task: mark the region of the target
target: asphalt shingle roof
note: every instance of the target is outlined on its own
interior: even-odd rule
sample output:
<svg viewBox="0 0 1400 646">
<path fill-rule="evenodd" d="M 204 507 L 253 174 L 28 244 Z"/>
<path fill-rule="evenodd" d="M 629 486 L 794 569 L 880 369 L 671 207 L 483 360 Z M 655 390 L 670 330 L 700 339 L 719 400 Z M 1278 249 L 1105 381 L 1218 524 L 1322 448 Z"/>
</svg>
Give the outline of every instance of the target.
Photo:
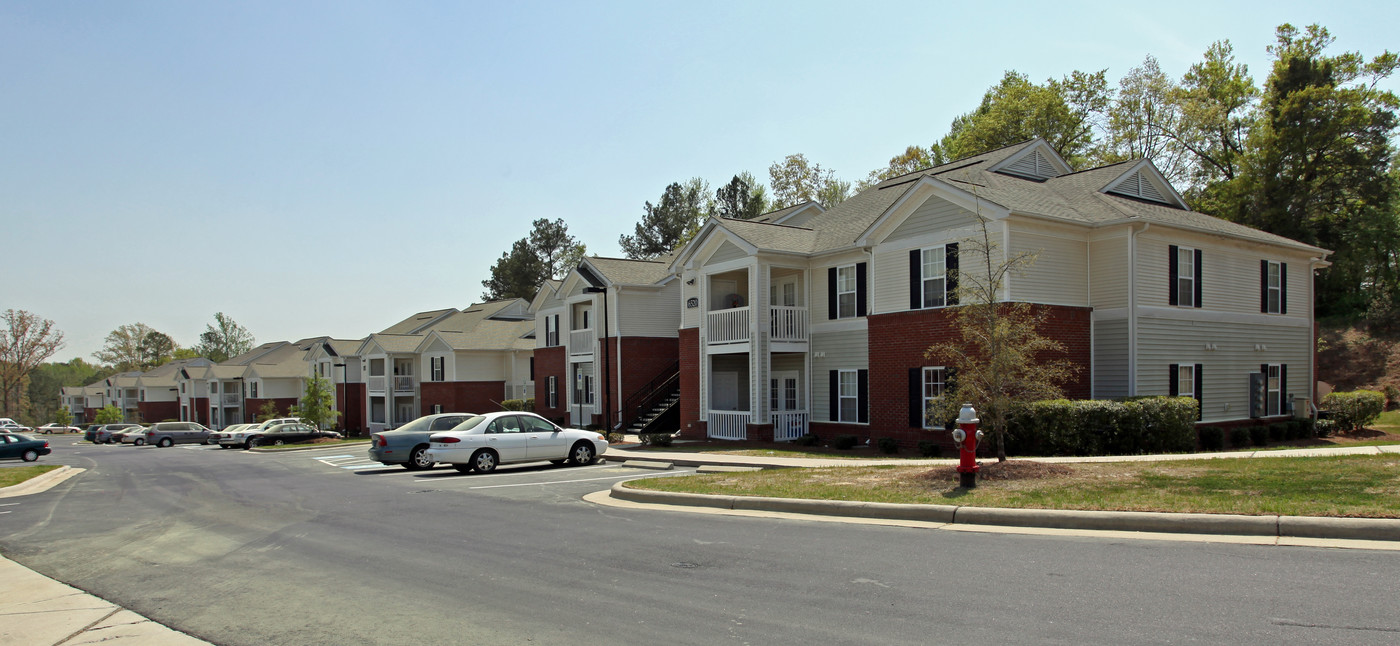
<svg viewBox="0 0 1400 646">
<path fill-rule="evenodd" d="M 614 284 L 635 285 L 650 285 L 660 282 L 670 275 L 669 267 L 670 257 L 653 260 L 636 260 L 600 257 L 589 257 L 588 261 L 605 279 Z"/>
</svg>

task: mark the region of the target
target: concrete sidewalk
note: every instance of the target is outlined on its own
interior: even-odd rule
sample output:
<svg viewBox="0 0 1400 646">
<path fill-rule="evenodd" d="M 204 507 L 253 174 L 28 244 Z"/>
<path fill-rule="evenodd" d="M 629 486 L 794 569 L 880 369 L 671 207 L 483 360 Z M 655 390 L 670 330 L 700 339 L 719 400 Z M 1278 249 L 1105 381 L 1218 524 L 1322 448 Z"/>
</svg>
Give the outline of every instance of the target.
<svg viewBox="0 0 1400 646">
<path fill-rule="evenodd" d="M 32 571 L 0 556 L 0 590 L 0 646 L 73 646 L 96 643 L 139 646 L 194 646 L 208 643 L 153 622 L 140 615 Z"/>
</svg>

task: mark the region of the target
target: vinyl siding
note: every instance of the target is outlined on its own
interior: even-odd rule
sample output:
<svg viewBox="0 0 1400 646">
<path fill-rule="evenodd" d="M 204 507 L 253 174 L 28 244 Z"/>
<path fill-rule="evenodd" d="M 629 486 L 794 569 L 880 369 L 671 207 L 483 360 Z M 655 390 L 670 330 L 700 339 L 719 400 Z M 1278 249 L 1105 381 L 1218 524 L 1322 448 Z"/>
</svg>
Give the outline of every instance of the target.
<svg viewBox="0 0 1400 646">
<path fill-rule="evenodd" d="M 1084 240 L 1017 231 L 1014 227 L 1011 232 L 1011 250 L 1013 255 L 1021 253 L 1035 253 L 1036 259 L 1026 272 L 1011 275 L 1011 300 L 1059 305 L 1084 306 L 1088 304 L 1087 272 L 1088 268 L 1087 244 Z"/>
<path fill-rule="evenodd" d="M 1092 241 L 1088 245 L 1089 252 L 1090 290 L 1089 297 L 1090 305 L 1096 309 L 1124 308 L 1128 306 L 1129 264 L 1129 251 L 1130 239 L 1127 235 Z M 1165 275 L 1161 283 L 1166 284 Z"/>
<path fill-rule="evenodd" d="M 500 354 L 488 354 L 457 353 L 454 362 L 455 372 L 454 381 L 492 381 L 505 380 L 507 376 L 505 368 L 505 362 Z"/>
<path fill-rule="evenodd" d="M 888 243 L 919 238 L 958 228 L 975 227 L 977 222 L 971 211 L 938 197 L 931 197 L 906 218 L 883 242 Z"/>
<path fill-rule="evenodd" d="M 747 257 L 747 255 L 742 249 L 730 242 L 726 241 L 717 249 L 705 263 L 706 266 L 713 265 L 729 261 Z"/>
<path fill-rule="evenodd" d="M 1094 345 L 1094 396 L 1100 398 L 1126 397 L 1129 393 L 1129 339 L 1127 319 L 1095 321 L 1093 325 Z"/>
<path fill-rule="evenodd" d="M 673 280 L 660 290 L 649 290 L 621 288 L 620 303 L 609 303 L 616 306 L 616 311 L 610 312 L 617 334 L 626 336 L 666 337 L 677 338 L 683 304 L 678 304 L 681 281 Z"/>
<path fill-rule="evenodd" d="M 984 260 L 968 248 L 965 230 L 953 235 L 943 235 L 937 240 L 915 246 L 907 244 L 901 246 L 878 248 L 874 253 L 875 260 L 871 283 L 873 291 L 872 310 L 875 314 L 905 311 L 909 310 L 910 293 L 910 249 L 960 242 L 960 285 L 967 285 L 962 280 L 986 275 Z M 812 310 L 825 316 L 825 274 L 816 277 L 823 283 L 820 290 L 814 291 L 814 297 L 822 299 L 821 310 Z M 993 263 L 999 262 L 1002 255 L 999 249 L 994 251 Z M 993 232 L 994 240 L 999 240 L 1001 233 Z"/>
<path fill-rule="evenodd" d="M 854 331 L 826 334 L 813 334 L 811 343 L 813 376 L 810 411 L 812 419 L 816 421 L 830 421 L 830 405 L 831 395 L 828 375 L 830 370 L 852 370 L 868 368 L 868 334 L 864 331 Z"/>
<path fill-rule="evenodd" d="M 809 316 L 811 324 L 818 324 L 828 321 L 828 268 L 844 266 L 870 261 L 864 254 L 844 254 L 838 257 L 834 256 L 822 259 L 813 265 L 808 274 L 811 279 Z M 867 291 L 868 307 L 874 302 L 875 281 L 869 265 L 867 265 L 867 279 L 870 284 Z M 904 268 L 907 273 L 907 260 Z M 868 309 L 867 313 L 874 310 Z"/>
<path fill-rule="evenodd" d="M 1300 398 L 1308 397 L 1311 336 L 1309 327 L 1229 323 L 1144 317 L 1139 319 L 1137 381 L 1139 395 L 1164 395 L 1169 393 L 1168 366 L 1174 363 L 1203 363 L 1204 422 L 1248 418 L 1248 373 L 1258 372 L 1262 363 L 1288 364 L 1288 381 L 1284 396 L 1291 393 Z M 1206 344 L 1213 344 L 1216 350 L 1206 350 Z M 1265 346 L 1268 350 L 1256 350 L 1256 344 Z"/>
<path fill-rule="evenodd" d="M 1144 234 L 1138 237 L 1138 305 L 1168 306 L 1168 246 L 1175 245 L 1202 250 L 1202 310 L 1252 314 L 1260 314 L 1260 260 L 1264 259 L 1288 263 L 1287 280 L 1288 313 L 1284 315 L 1268 315 L 1304 320 L 1308 319 L 1311 301 L 1310 292 L 1310 274 L 1306 259 L 1291 257 L 1267 246 L 1241 246 L 1216 243 L 1208 239 L 1193 236 L 1167 237 Z"/>
<path fill-rule="evenodd" d="M 680 309 L 680 327 L 687 328 L 699 327 L 704 304 L 700 300 L 701 291 L 700 287 L 704 281 L 699 277 L 697 272 L 688 271 L 683 273 L 681 279 L 673 282 L 680 283 L 680 297 L 675 306 Z M 692 298 L 697 299 L 697 306 L 693 308 L 688 308 L 685 303 Z M 696 284 L 688 285 L 684 283 L 693 279 Z"/>
</svg>

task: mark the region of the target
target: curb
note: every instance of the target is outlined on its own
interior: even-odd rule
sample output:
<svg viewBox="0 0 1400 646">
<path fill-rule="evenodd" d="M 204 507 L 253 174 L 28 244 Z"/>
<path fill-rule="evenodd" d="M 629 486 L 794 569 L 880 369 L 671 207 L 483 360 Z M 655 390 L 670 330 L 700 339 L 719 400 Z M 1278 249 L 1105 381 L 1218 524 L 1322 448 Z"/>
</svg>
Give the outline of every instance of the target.
<svg viewBox="0 0 1400 646">
<path fill-rule="evenodd" d="M 85 469 L 63 465 L 58 468 L 12 486 L 0 488 L 0 498 L 6 498 L 44 492 L 71 477 L 82 473 Z"/>
<path fill-rule="evenodd" d="M 611 497 L 632 502 L 740 510 L 760 511 L 973 525 L 1036 527 L 1060 529 L 1123 531 L 1385 541 L 1400 541 L 1400 519 L 1304 517 L 1270 515 L 1256 516 L 1214 514 L 1023 509 L 794 499 L 664 492 L 627 488 L 623 482 L 611 487 Z"/>
</svg>

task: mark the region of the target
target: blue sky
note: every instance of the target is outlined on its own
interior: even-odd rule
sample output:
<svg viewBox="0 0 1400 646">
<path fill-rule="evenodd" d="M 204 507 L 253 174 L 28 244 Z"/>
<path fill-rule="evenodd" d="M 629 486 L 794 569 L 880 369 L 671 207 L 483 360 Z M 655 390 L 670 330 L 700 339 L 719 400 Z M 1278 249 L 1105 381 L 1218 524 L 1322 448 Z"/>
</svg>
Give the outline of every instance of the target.
<svg viewBox="0 0 1400 646">
<path fill-rule="evenodd" d="M 969 3 L 682 2 L 530 3 L 348 2 L 42 2 L 0 3 L 0 227 L 4 241 L 0 309 L 26 309 L 55 321 L 69 341 L 56 360 L 90 356 L 117 325 L 141 321 L 190 346 L 220 310 L 250 329 L 260 342 L 318 336 L 358 339 L 414 312 L 475 302 L 492 263 L 539 218 L 562 218 L 593 254 L 620 256 L 617 243 L 670 182 L 700 176 L 716 186 L 742 170 L 766 180 L 768 165 L 799 151 L 847 180 L 860 179 L 909 145 L 933 142 L 1010 68 L 1038 80 L 1105 68 L 1113 82 L 1151 53 L 1177 78 L 1216 40 L 1228 39 L 1259 82 L 1266 76 L 1276 25 L 1321 23 L 1338 39 L 1333 51 L 1352 50 L 1370 56 L 1399 47 L 1400 2 Z"/>
</svg>

